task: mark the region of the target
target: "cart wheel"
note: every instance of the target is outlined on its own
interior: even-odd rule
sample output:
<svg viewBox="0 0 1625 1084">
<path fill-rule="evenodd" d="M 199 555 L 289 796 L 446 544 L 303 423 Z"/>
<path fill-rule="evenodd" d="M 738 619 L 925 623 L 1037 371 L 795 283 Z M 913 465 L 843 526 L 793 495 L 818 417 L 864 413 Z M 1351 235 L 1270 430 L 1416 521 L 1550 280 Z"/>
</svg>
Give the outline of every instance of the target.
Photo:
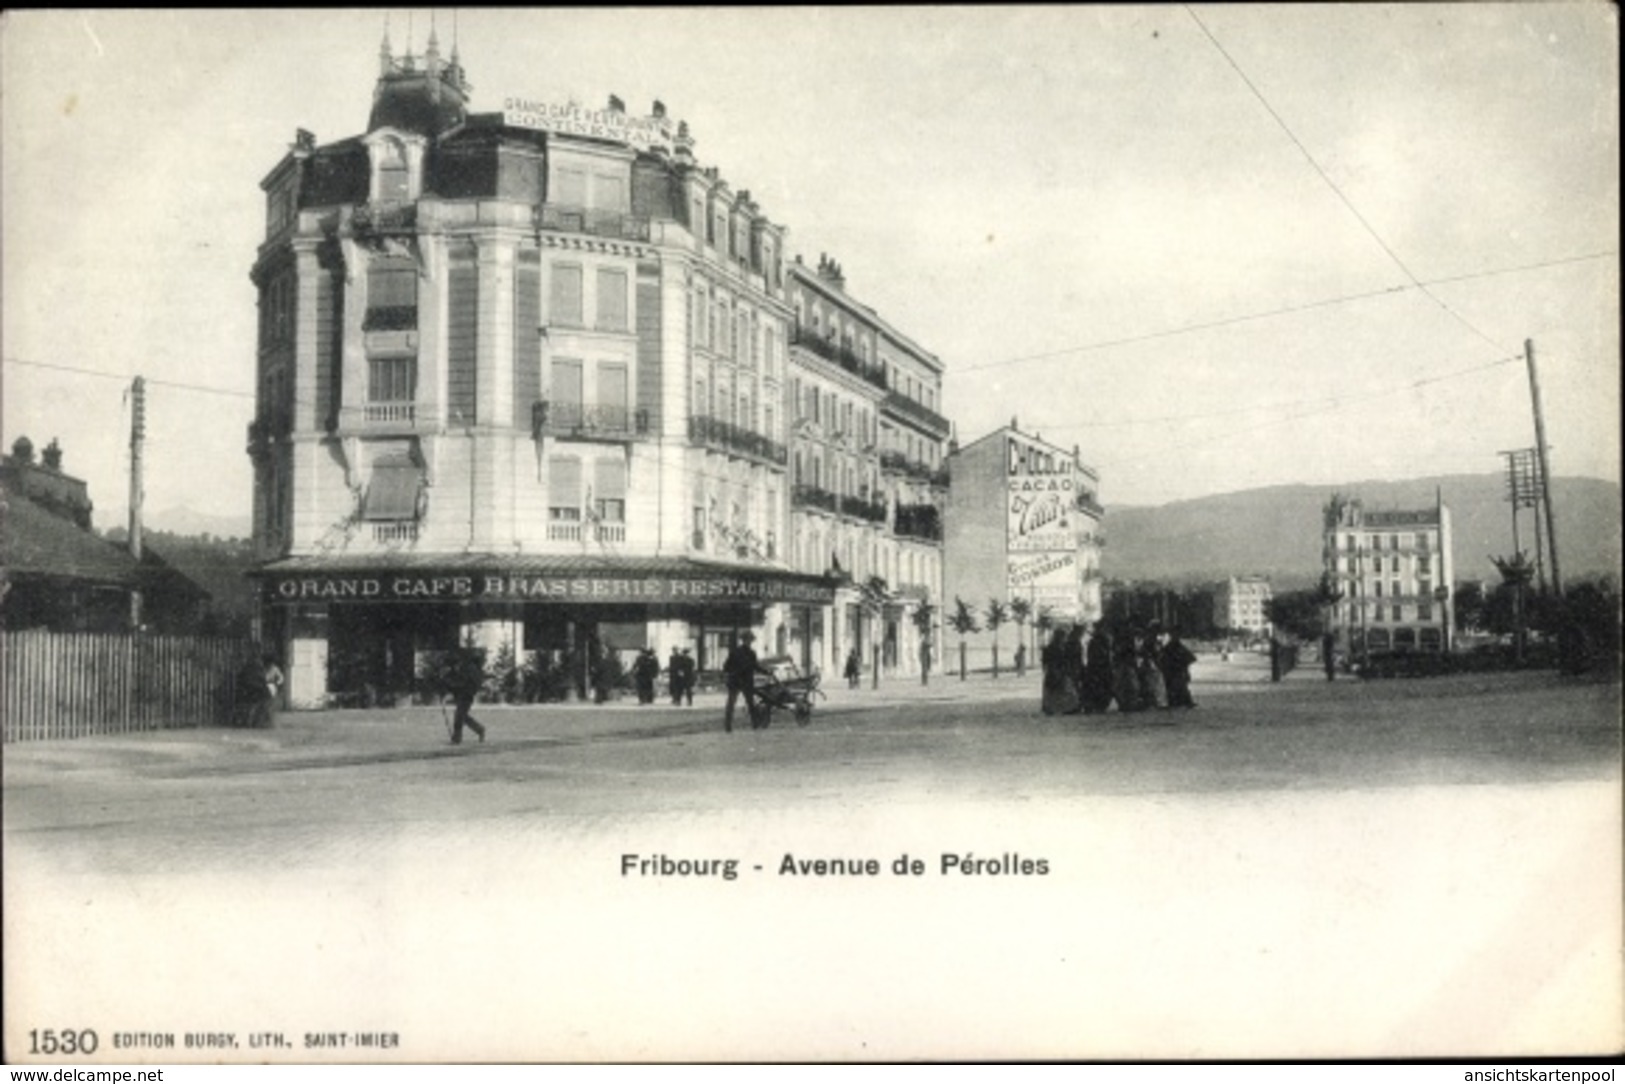
<svg viewBox="0 0 1625 1084">
<path fill-rule="evenodd" d="M 795 718 L 798 725 L 803 726 L 807 726 L 810 720 L 812 709 L 810 702 L 806 702 L 797 705 L 795 709 Z"/>
</svg>

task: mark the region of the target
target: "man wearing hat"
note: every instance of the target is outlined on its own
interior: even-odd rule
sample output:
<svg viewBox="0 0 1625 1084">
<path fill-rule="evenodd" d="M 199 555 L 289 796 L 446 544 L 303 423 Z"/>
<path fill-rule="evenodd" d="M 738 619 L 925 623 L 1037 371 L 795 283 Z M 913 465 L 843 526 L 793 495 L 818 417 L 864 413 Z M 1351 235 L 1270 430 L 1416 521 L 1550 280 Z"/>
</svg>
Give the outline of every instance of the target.
<svg viewBox="0 0 1625 1084">
<path fill-rule="evenodd" d="M 751 646 L 754 639 L 753 633 L 747 630 L 739 634 L 730 649 L 723 666 L 727 689 L 727 697 L 725 711 L 725 732 L 732 732 L 735 702 L 743 694 L 752 728 L 758 727 L 756 698 L 754 676 L 761 668 L 756 654 Z"/>
</svg>

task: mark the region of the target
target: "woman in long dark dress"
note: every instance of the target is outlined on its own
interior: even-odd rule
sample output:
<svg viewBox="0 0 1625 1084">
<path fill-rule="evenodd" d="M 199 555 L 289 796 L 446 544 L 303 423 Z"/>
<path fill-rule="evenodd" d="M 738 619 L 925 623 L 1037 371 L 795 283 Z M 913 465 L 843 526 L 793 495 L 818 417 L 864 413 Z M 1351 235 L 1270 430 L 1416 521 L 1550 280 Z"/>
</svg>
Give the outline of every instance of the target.
<svg viewBox="0 0 1625 1084">
<path fill-rule="evenodd" d="M 1113 692 L 1120 712 L 1136 712 L 1143 707 L 1138 670 L 1138 655 L 1137 644 L 1140 638 L 1139 630 L 1135 629 L 1123 634 L 1116 643 L 1113 658 Z"/>
<path fill-rule="evenodd" d="M 1174 630 L 1169 633 L 1167 642 L 1162 646 L 1161 662 L 1167 688 L 1168 702 L 1171 707 L 1194 708 L 1195 704 L 1190 691 L 1190 669 L 1197 657 L 1184 645 L 1178 631 Z"/>
<path fill-rule="evenodd" d="M 1047 715 L 1069 713 L 1077 709 L 1077 692 L 1070 675 L 1066 649 L 1066 632 L 1057 628 L 1041 652 L 1041 663 L 1043 670 L 1043 680 L 1041 706 L 1043 713 Z"/>
<path fill-rule="evenodd" d="M 1080 623 L 1073 626 L 1067 634 L 1064 644 L 1063 657 L 1067 679 L 1076 692 L 1077 702 L 1071 710 L 1075 712 L 1084 710 L 1084 692 L 1086 676 L 1086 670 L 1083 639 L 1085 627 Z"/>
<path fill-rule="evenodd" d="M 1083 710 L 1087 713 L 1102 713 L 1108 710 L 1113 698 L 1113 643 L 1111 635 L 1098 625 L 1088 643 L 1082 690 Z"/>
</svg>

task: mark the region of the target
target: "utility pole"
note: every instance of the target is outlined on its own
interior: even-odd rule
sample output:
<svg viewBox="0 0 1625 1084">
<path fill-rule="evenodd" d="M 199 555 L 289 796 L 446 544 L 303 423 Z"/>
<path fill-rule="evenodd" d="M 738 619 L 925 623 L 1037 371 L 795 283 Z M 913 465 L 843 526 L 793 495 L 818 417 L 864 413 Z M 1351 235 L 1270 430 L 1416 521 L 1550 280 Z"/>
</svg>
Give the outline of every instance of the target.
<svg viewBox="0 0 1625 1084">
<path fill-rule="evenodd" d="M 1549 554 L 1551 562 L 1552 583 L 1554 596 L 1560 601 L 1563 595 L 1551 495 L 1551 475 L 1549 467 L 1537 370 L 1532 340 L 1525 339 L 1525 353 L 1530 382 L 1541 480 L 1541 489 L 1543 496 Z"/>
<path fill-rule="evenodd" d="M 142 551 L 143 452 L 145 430 L 145 389 L 144 378 L 137 376 L 133 381 L 130 392 L 131 408 L 131 435 L 130 439 L 131 461 L 130 471 L 128 545 L 130 553 L 137 563 L 137 583 L 131 593 L 130 606 L 131 629 L 138 632 L 141 628 L 143 599 L 139 580 Z"/>
</svg>

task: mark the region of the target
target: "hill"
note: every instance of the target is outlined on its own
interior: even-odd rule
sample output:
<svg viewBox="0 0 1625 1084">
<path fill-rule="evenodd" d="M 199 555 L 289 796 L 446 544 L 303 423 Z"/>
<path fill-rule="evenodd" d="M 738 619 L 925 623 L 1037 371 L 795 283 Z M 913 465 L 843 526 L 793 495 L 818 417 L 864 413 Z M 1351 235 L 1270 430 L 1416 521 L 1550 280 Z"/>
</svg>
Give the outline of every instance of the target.
<svg viewBox="0 0 1625 1084">
<path fill-rule="evenodd" d="M 1431 507 L 1438 490 L 1451 511 L 1457 579 L 1499 580 L 1490 558 L 1511 553 L 1511 510 L 1504 497 L 1505 476 L 1497 474 L 1443 476 L 1397 481 L 1359 481 L 1336 487 L 1296 485 L 1261 488 L 1150 507 L 1108 508 L 1103 526 L 1109 542 L 1103 556 L 1103 572 L 1108 578 L 1190 583 L 1222 579 L 1235 573 L 1270 575 L 1279 590 L 1310 585 L 1320 572 L 1322 509 L 1333 491 L 1362 499 L 1367 509 Z M 1555 478 L 1552 489 L 1561 566 L 1565 583 L 1604 574 L 1619 575 L 1621 538 L 1621 491 L 1618 484 L 1596 478 Z M 1533 553 L 1533 518 L 1526 509 L 1520 516 L 1520 541 Z"/>
</svg>

